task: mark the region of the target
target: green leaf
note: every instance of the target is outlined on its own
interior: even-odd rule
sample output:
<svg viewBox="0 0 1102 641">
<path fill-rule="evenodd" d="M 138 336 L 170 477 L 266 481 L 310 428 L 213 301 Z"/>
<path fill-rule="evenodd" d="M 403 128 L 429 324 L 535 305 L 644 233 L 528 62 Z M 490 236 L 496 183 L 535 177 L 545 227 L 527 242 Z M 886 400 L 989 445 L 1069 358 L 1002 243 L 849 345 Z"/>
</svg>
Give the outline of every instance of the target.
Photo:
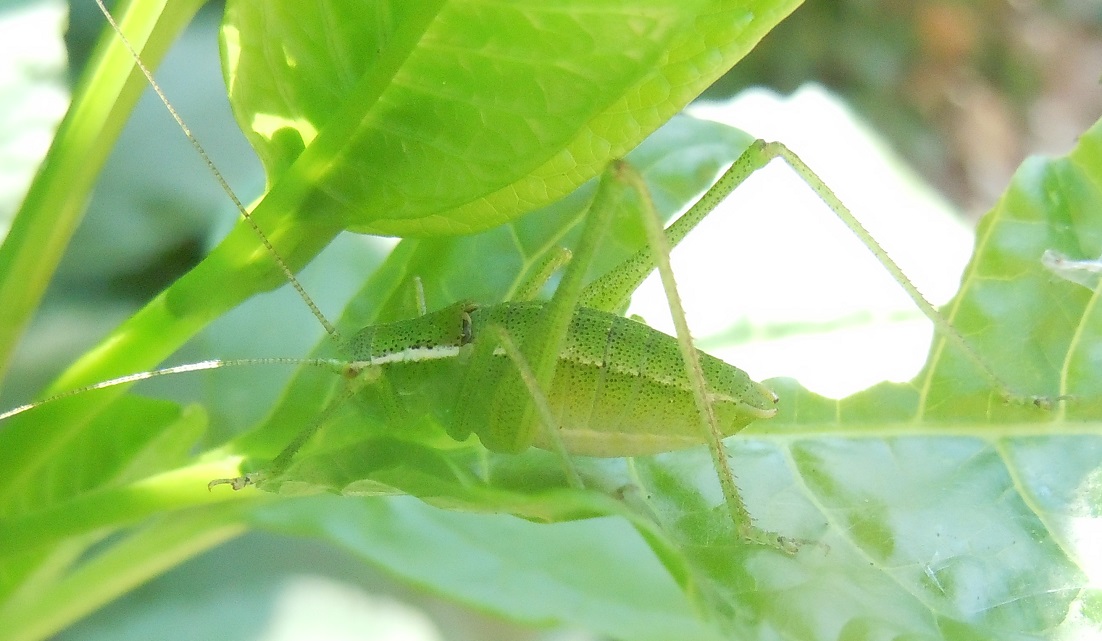
<svg viewBox="0 0 1102 641">
<path fill-rule="evenodd" d="M 1050 410 L 1004 403 L 971 363 L 940 339 L 933 344 L 929 367 L 911 385 L 884 384 L 839 402 L 815 396 L 787 380 L 770 381 L 782 399 L 780 416 L 749 428 L 747 437 L 728 439 L 728 447 L 752 512 L 763 527 L 806 541 L 796 557 L 730 545 L 729 525 L 717 503 L 701 491 L 699 470 L 709 464 L 702 453 L 695 464 L 676 454 L 638 464 L 645 493 L 660 497 L 657 510 L 690 560 L 700 583 L 710 588 L 715 609 L 725 615 L 729 628 L 751 638 L 772 630 L 797 638 L 832 638 L 847 634 L 983 639 L 1074 637 L 1098 626 L 1089 578 L 1097 571 L 1089 535 L 1098 514 L 1097 477 L 1102 466 L 1102 429 L 1096 409 L 1099 370 L 1080 365 L 1090 361 L 1095 294 L 1045 272 L 1040 259 L 1047 248 L 1091 257 L 1099 230 L 1089 214 L 1102 204 L 1102 162 L 1098 162 L 1102 123 L 1082 136 L 1076 149 L 1065 158 L 1027 160 L 1002 200 L 981 224 L 975 256 L 948 314 L 974 345 L 1023 394 L 1072 396 Z M 809 604 L 795 616 L 792 603 Z"/>
<path fill-rule="evenodd" d="M 238 119 L 259 152 L 273 186 L 266 199 L 284 208 L 309 202 L 304 216 L 340 216 L 351 229 L 404 236 L 467 233 L 492 227 L 569 194 L 667 120 L 747 52 L 766 30 L 795 5 L 790 2 L 663 1 L 640 4 L 626 1 L 506 3 L 458 0 L 450 2 L 386 2 L 356 8 L 339 2 L 293 3 L 230 2 L 224 33 L 228 83 Z"/>
<path fill-rule="evenodd" d="M 573 626 L 614 638 L 656 640 L 675 638 L 709 639 L 718 638 L 698 619 L 689 602 L 627 524 L 619 519 L 599 519 L 542 526 L 502 515 L 475 515 L 442 511 L 410 500 L 368 501 L 319 496 L 313 501 L 284 502 L 256 512 L 259 526 L 285 533 L 325 539 L 420 587 L 512 620 L 535 626 Z"/>
<path fill-rule="evenodd" d="M 1041 258 L 1046 250 L 1055 250 L 1075 258 L 1094 258 L 1102 252 L 1102 231 L 1095 222 L 1098 205 L 1102 200 L 1102 125 L 1096 124 L 1079 138 L 1076 148 L 1065 157 L 1056 159 L 1030 158 L 1021 166 L 999 204 L 983 220 L 977 232 L 977 255 L 965 275 L 959 296 L 948 309 L 951 317 L 999 373 L 1004 372 L 1017 394 L 1055 397 L 1071 396 L 1070 402 L 1057 404 L 1052 420 L 1098 420 L 1102 406 L 1102 391 L 1097 376 L 1099 329 L 1097 304 L 1098 290 L 1091 291 L 1056 276 L 1042 267 Z M 958 355 L 937 345 L 921 389 L 934 399 L 939 393 L 952 398 L 970 393 L 976 386 Z M 1047 420 L 1029 409 L 992 407 L 996 421 Z M 942 408 L 932 401 L 926 401 L 927 411 L 937 416 Z M 977 403 L 972 412 L 986 416 L 988 406 Z"/>
<path fill-rule="evenodd" d="M 124 484 L 175 468 L 186 462 L 206 426 L 206 418 L 202 409 L 194 407 L 184 409 L 172 403 L 139 397 L 124 397 L 91 424 L 88 431 L 56 454 L 55 460 L 64 463 L 50 467 L 29 486 L 23 489 L 22 496 L 38 505 L 50 504 L 99 487 Z"/>
</svg>

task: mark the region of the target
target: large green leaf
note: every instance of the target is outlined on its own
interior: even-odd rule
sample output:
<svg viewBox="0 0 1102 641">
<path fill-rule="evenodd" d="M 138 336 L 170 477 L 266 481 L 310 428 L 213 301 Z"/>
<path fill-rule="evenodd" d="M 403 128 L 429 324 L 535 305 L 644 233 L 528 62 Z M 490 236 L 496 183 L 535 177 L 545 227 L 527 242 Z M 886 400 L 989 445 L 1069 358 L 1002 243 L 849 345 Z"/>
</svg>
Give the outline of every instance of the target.
<svg viewBox="0 0 1102 641">
<path fill-rule="evenodd" d="M 230 2 L 224 31 L 228 82 L 238 119 L 259 152 L 274 186 L 265 199 L 284 210 L 308 200 L 303 216 L 337 216 L 353 229 L 405 236 L 484 230 L 560 198 L 602 171 L 610 159 L 622 156 L 742 57 L 772 23 L 793 8 L 791 3 L 700 0 L 639 3 L 629 1 L 510 3 L 457 0 L 449 2 L 383 2 L 364 7 L 340 2 L 292 3 Z"/>
<path fill-rule="evenodd" d="M 751 510 L 765 527 L 814 542 L 793 558 L 716 543 L 727 526 L 721 512 L 696 494 L 703 455 L 695 465 L 665 459 L 641 464 L 645 487 L 660 498 L 659 511 L 689 554 L 698 575 L 711 585 L 732 627 L 757 638 L 773 632 L 794 638 L 881 637 L 989 639 L 1079 637 L 1097 628 L 1096 561 L 1090 533 L 1097 529 L 1099 471 L 1102 467 L 1102 425 L 1097 410 L 1100 371 L 1092 344 L 1096 293 L 1057 278 L 1041 267 L 1044 250 L 1055 248 L 1077 257 L 1092 257 L 1098 250 L 1097 210 L 1102 200 L 1101 123 L 1082 136 L 1076 149 L 1064 159 L 1031 159 L 1024 164 L 1004 197 L 981 224 L 974 259 L 948 312 L 972 344 L 1021 395 L 1071 396 L 1050 410 L 1005 403 L 969 361 L 941 338 L 934 344 L 927 369 L 911 385 L 882 385 L 839 402 L 806 393 L 790 380 L 771 382 L 783 400 L 778 418 L 751 427 L 747 437 L 728 440 L 733 462 L 747 491 Z M 806 604 L 795 616 L 793 603 Z"/>
<path fill-rule="evenodd" d="M 487 608 L 513 620 L 541 626 L 568 625 L 615 638 L 660 640 L 675 638 L 720 639 L 694 611 L 690 602 L 625 521 L 610 518 L 539 525 L 501 515 L 476 515 L 432 509 L 408 500 L 362 501 L 333 497 L 317 497 L 311 501 L 289 501 L 257 512 L 257 525 L 268 529 L 327 540 L 414 584 L 483 610 Z"/>
</svg>

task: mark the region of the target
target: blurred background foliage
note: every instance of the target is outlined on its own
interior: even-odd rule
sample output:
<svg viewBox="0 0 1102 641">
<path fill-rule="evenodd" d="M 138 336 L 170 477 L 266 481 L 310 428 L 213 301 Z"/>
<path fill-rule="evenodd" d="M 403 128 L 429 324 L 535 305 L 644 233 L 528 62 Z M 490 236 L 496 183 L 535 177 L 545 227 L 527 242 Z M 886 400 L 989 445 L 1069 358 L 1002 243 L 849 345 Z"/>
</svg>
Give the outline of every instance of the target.
<svg viewBox="0 0 1102 641">
<path fill-rule="evenodd" d="M 704 95 L 704 99 L 728 96 L 748 86 L 765 85 L 787 94 L 807 82 L 819 82 L 846 99 L 909 162 L 974 221 L 988 209 L 1004 189 L 1013 171 L 1028 154 L 1065 154 L 1077 136 L 1102 114 L 1102 4 L 1094 0 L 813 0 L 805 3 L 768 35 L 758 47 Z"/>
</svg>

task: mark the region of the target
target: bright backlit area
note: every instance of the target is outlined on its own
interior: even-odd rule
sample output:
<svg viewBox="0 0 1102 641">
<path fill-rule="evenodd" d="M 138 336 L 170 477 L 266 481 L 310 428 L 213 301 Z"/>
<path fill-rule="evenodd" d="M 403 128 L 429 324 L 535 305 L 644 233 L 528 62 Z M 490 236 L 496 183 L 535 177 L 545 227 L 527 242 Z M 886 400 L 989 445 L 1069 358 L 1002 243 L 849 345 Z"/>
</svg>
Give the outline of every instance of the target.
<svg viewBox="0 0 1102 641">
<path fill-rule="evenodd" d="M 933 328 L 899 285 L 795 172 L 778 160 L 756 173 L 674 251 L 673 264 L 695 338 L 704 349 L 748 371 L 753 378 L 793 377 L 817 393 L 840 398 L 884 380 L 905 381 L 913 377 L 924 363 Z M 955 291 L 971 250 L 972 234 L 947 203 L 917 178 L 860 119 L 821 87 L 811 85 L 786 98 L 764 90 L 750 90 L 727 102 L 693 106 L 692 115 L 731 124 L 763 139 L 782 141 L 818 173 L 935 306 L 946 302 Z M 654 276 L 637 293 L 629 311 L 669 333 L 673 331 L 659 281 Z"/>
</svg>

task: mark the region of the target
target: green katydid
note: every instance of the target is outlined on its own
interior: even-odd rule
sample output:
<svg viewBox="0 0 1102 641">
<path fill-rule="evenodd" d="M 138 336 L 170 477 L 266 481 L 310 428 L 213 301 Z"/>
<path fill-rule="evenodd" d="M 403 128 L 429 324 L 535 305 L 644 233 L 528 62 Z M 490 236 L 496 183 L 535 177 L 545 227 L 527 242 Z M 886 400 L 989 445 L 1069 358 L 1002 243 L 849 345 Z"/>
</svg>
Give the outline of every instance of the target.
<svg viewBox="0 0 1102 641">
<path fill-rule="evenodd" d="M 676 344 L 670 338 L 646 340 L 661 340 L 666 348 L 656 363 L 661 374 L 647 374 L 646 378 L 661 390 L 656 398 L 667 399 L 677 393 L 684 410 L 677 414 L 682 418 L 677 423 L 664 422 L 667 433 L 677 431 L 678 436 L 671 441 L 649 439 L 655 449 L 616 444 L 616 438 L 597 436 L 596 445 L 578 445 L 568 433 L 566 450 L 581 454 L 598 454 L 613 457 L 673 449 L 673 441 L 710 444 L 722 478 L 725 478 L 724 488 L 734 490 L 729 472 L 724 473 L 722 446 L 718 439 L 704 437 L 702 426 L 706 423 L 693 415 L 693 394 L 684 388 L 691 382 L 702 383 L 700 376 L 685 373 L 685 366 L 671 347 Z M 398 337 L 396 352 L 406 353 L 431 338 L 431 327 L 442 318 L 459 322 L 458 341 L 461 344 L 466 334 L 480 337 L 483 317 L 492 319 L 486 326 L 504 327 L 506 337 L 513 337 L 523 343 L 532 336 L 544 337 L 548 331 L 542 328 L 542 322 L 557 315 L 547 311 L 541 304 L 503 304 L 468 310 L 458 307 L 447 308 L 445 312 L 409 321 L 402 325 L 385 328 Z M 547 324 L 561 323 L 571 317 L 594 316 L 602 322 L 615 317 L 601 310 L 614 310 L 622 306 L 623 298 L 635 288 L 629 283 L 639 280 L 657 263 L 665 263 L 665 251 L 642 252 L 579 297 L 577 293 L 569 294 L 561 307 L 566 310 Z M 685 223 L 678 223 L 669 231 L 673 244 L 685 235 L 711 208 L 708 204 L 722 198 L 723 191 L 735 188 L 748 175 L 771 160 L 774 155 L 780 155 L 793 164 L 817 191 L 846 220 L 845 210 L 815 176 L 782 147 L 764 144 L 753 147 L 720 183 L 722 186 L 705 195 L 703 206 L 686 215 Z M 471 429 L 493 448 L 509 451 L 526 446 L 530 442 L 549 446 L 547 439 L 538 437 L 533 422 L 525 416 L 518 423 L 504 419 L 490 419 L 487 431 Z M 561 369 L 572 353 L 569 348 L 550 349 L 542 355 L 524 350 L 526 356 L 532 356 L 531 361 L 537 371 L 535 376 L 541 388 L 549 390 L 547 397 L 552 403 L 564 399 L 574 404 L 593 390 L 584 386 L 562 388 L 557 378 L 554 385 L 542 380 L 549 376 L 541 371 Z M 726 434 L 736 431 L 754 418 L 764 418 L 770 411 L 761 400 L 767 397 L 766 391 L 738 377 L 743 388 L 741 401 L 748 405 L 734 411 L 734 419 L 720 420 L 719 431 Z M 437 364 L 454 366 L 452 355 L 446 358 L 402 361 L 382 366 L 387 373 L 384 378 L 391 385 L 402 385 L 396 372 L 402 367 L 408 368 L 414 378 L 423 378 L 437 375 L 432 370 Z M 504 394 L 502 383 L 476 382 L 469 371 L 460 377 L 464 387 L 474 386 L 479 393 Z M 939 328 L 950 337 L 959 337 L 908 284 L 909 291 L 924 311 L 939 324 Z M 602 346 L 600 333 L 591 338 L 579 338 L 580 334 L 570 334 L 568 340 L 576 340 L 585 351 L 592 351 Z M 530 412 L 533 394 L 512 395 L 513 411 Z M 504 320 L 513 309 L 528 311 L 532 315 L 516 326 Z M 466 429 L 483 422 L 475 419 L 463 419 L 453 425 L 458 436 Z M 744 514 L 736 492 L 726 492 L 733 513 Z M 622 427 L 620 433 L 630 436 L 626 442 L 634 439 L 636 425 Z M 638 378 L 647 368 L 636 363 L 628 372 Z M 900 270 L 887 260 L 889 271 L 906 282 Z M 499 366 L 482 370 L 474 369 L 475 374 L 483 371 L 495 372 L 489 376 L 502 376 Z M 470 332 L 463 332 L 463 314 L 469 316 Z M 366 358 L 353 354 L 354 359 L 369 362 L 374 355 L 369 351 Z M 707 405 L 694 409 L 706 416 L 710 410 Z M 505 431 L 507 438 L 499 439 L 493 431 Z M 278 253 L 268 244 L 268 250 L 278 261 Z M 858 227 L 855 230 L 864 240 L 868 236 Z M 519 367 L 515 359 L 503 367 Z M 363 331 L 379 333 L 381 327 Z M 649 337 L 653 335 L 626 324 Z M 884 252 L 874 249 L 885 262 Z M 442 402 L 438 409 L 450 409 Z M 727 366 L 725 372 L 739 371 Z M 985 368 L 993 381 L 998 379 Z M 291 282 L 296 282 L 285 268 Z M 368 382 L 366 389 L 376 389 Z M 649 405 L 635 409 L 649 410 Z"/>
<path fill-rule="evenodd" d="M 362 386 L 368 405 L 392 411 L 395 399 L 401 399 L 401 412 L 437 412 L 457 440 L 475 432 L 491 451 L 517 452 L 532 444 L 549 449 L 560 438 L 566 454 L 617 457 L 660 453 L 702 444 L 706 440 L 694 418 L 693 397 L 676 340 L 641 323 L 591 307 L 565 308 L 571 315 L 571 324 L 552 360 L 557 375 L 546 399 L 538 399 L 557 407 L 554 432 L 515 429 L 529 400 L 527 396 L 511 397 L 503 388 L 513 367 L 524 367 L 523 357 L 504 358 L 503 350 L 489 351 L 480 359 L 470 352 L 497 327 L 505 332 L 495 343 L 512 340 L 523 342 L 542 332 L 541 323 L 549 318 L 547 302 L 517 302 L 483 306 L 459 303 L 417 318 L 368 327 L 351 337 L 345 349 L 354 362 L 326 361 L 307 362 L 351 371 L 376 368 L 384 372 L 385 389 L 374 380 Z M 738 369 L 702 353 L 702 370 L 723 436 L 733 434 L 752 421 L 775 414 L 776 395 Z M 80 392 L 152 377 L 236 364 L 255 364 L 261 361 L 210 361 L 131 375 L 73 391 Z M 621 305 L 630 291 L 614 296 L 610 279 L 594 282 L 582 298 L 602 297 Z M 266 472 L 280 472 L 306 440 L 307 432 L 283 452 Z M 253 476 L 218 480 L 210 484 L 232 483 L 236 490 L 253 481 Z M 633 289 L 649 270 L 645 270 L 622 282 Z M 45 400 L 4 413 L 2 419 L 42 404 Z M 623 280 L 625 272 L 615 271 L 613 277 Z M 295 359 L 271 359 L 290 364 Z"/>
</svg>

